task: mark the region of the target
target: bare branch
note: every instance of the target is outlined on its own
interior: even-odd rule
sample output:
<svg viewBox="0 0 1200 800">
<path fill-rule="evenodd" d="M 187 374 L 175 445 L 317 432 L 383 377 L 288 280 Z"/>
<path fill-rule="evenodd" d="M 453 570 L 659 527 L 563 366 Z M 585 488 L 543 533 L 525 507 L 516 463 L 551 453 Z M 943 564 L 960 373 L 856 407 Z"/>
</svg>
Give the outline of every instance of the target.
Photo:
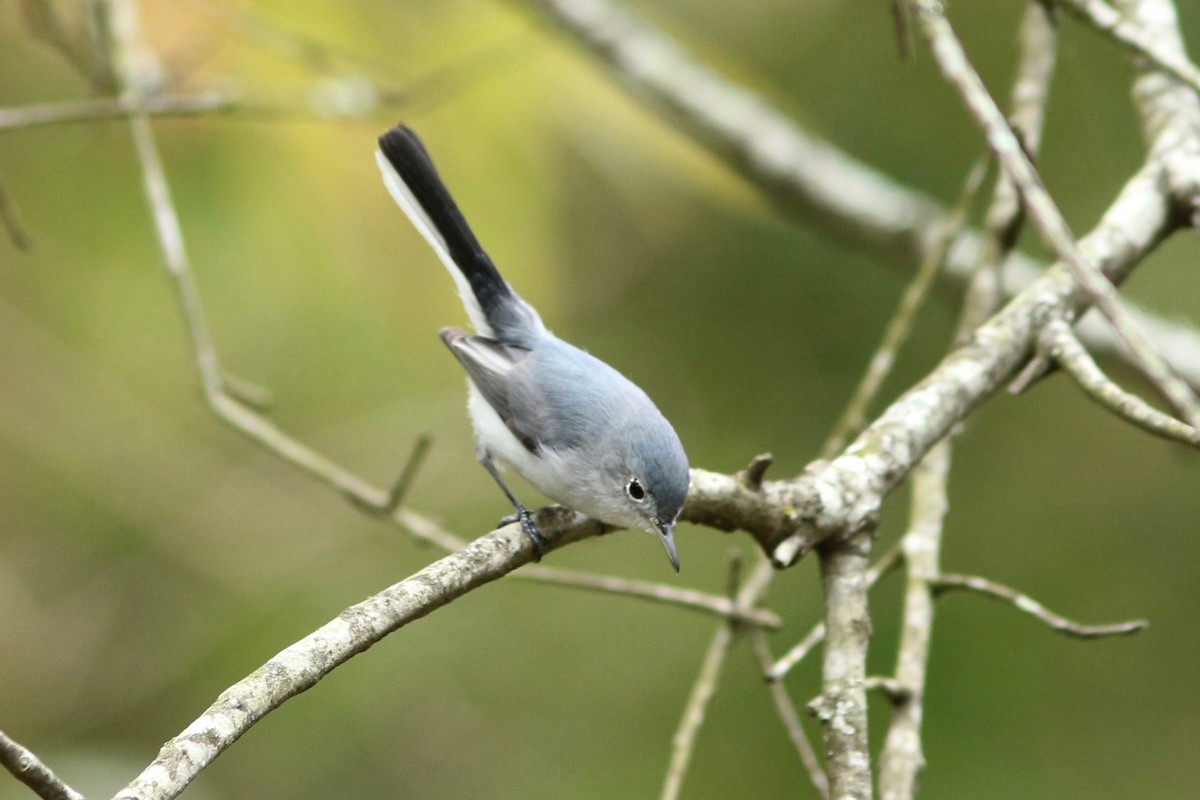
<svg viewBox="0 0 1200 800">
<path fill-rule="evenodd" d="M 1136 396 L 1122 389 L 1103 373 L 1073 333 L 1069 325 L 1061 320 L 1053 320 L 1044 327 L 1039 340 L 1044 353 L 1065 368 L 1087 396 L 1122 417 L 1154 435 L 1193 446 L 1200 446 L 1200 431 L 1157 410 Z"/>
<path fill-rule="evenodd" d="M 937 227 L 946 213 L 934 199 L 901 185 L 849 156 L 831 143 L 812 134 L 756 94 L 728 81 L 688 55 L 677 43 L 609 0 L 522 0 L 549 17 L 602 60 L 636 95 L 653 100 L 646 107 L 659 112 L 786 210 L 881 256 L 887 265 L 906 269 L 924 258 L 935 240 Z M 1200 388 L 1200 335 L 1191 327 L 1136 310 L 1131 304 L 1129 308 L 1178 371 Z M 964 286 L 974 273 L 983 244 L 978 232 L 966 231 L 948 255 L 946 276 Z M 1086 317 L 1080 328 L 1091 351 L 1129 359 L 1112 329 Z M 1010 296 L 1029 286 L 1041 273 L 1040 264 L 1015 253 L 1005 267 L 1004 293 Z"/>
<path fill-rule="evenodd" d="M 953 590 L 967 590 L 1000 600 L 1035 618 L 1055 631 L 1077 638 L 1088 639 L 1134 634 L 1150 624 L 1145 620 L 1136 620 L 1106 625 L 1087 626 L 1052 612 L 1028 596 L 1001 584 L 978 576 L 951 574 L 942 574 L 931 583 L 937 596 Z"/>
<path fill-rule="evenodd" d="M 907 574 L 895 676 L 896 686 L 890 694 L 895 709 L 879 760 L 879 786 L 881 800 L 911 800 L 915 795 L 918 779 L 925 766 L 921 735 L 929 651 L 933 626 L 934 606 L 931 582 L 938 574 L 943 521 L 948 508 L 947 484 L 951 457 L 951 442 L 946 438 L 931 450 L 912 473 L 912 503 L 908 530 L 902 540 Z"/>
<path fill-rule="evenodd" d="M 662 800 L 674 800 L 678 797 L 691 757 L 697 735 L 704 720 L 705 711 L 715 692 L 718 679 L 737 631 L 735 624 L 725 623 L 718 628 L 711 641 L 673 741 L 672 753 L 661 796 Z M 745 584 L 732 599 L 737 607 L 751 608 L 765 591 L 772 577 L 772 566 L 764 557 L 758 564 Z M 736 572 L 736 559 L 731 566 L 731 575 Z"/>
<path fill-rule="evenodd" d="M 984 224 L 983 241 L 975 268 L 964 297 L 957 341 L 961 342 L 999 308 L 1003 301 L 1003 274 L 1023 227 L 1024 215 L 1020 196 L 1008 173 L 1000 170 Z M 1045 107 L 1055 66 L 1057 47 L 1057 28 L 1050 7 L 1037 1 L 1027 3 L 1020 30 L 1017 72 L 1011 93 L 1011 121 L 1014 132 L 1020 137 L 1022 146 L 1032 157 L 1038 152 L 1044 123 Z"/>
<path fill-rule="evenodd" d="M 238 101 L 227 93 L 205 92 L 185 95 L 160 95 L 144 98 L 126 95 L 118 98 L 108 97 L 0 108 L 0 131 L 14 130 L 40 126 L 124 118 L 135 115 L 156 116 L 181 116 L 202 115 L 228 112 L 237 107 Z"/>
<path fill-rule="evenodd" d="M 893 707 L 899 707 L 908 702 L 912 695 L 911 691 L 897 679 L 885 676 L 868 676 L 864 682 L 865 687 L 868 692 L 879 692 Z M 883 779 L 881 774 L 881 784 Z"/>
<path fill-rule="evenodd" d="M 819 549 L 822 583 L 825 599 L 825 626 L 827 633 L 822 672 L 822 689 L 820 697 L 810 705 L 821 724 L 831 797 L 841 800 L 871 800 L 872 786 L 867 724 L 866 659 L 871 627 L 867 594 L 868 561 L 872 532 L 862 531 L 845 538 L 828 542 Z"/>
<path fill-rule="evenodd" d="M 1126 48 L 1137 57 L 1146 59 L 1155 67 L 1185 83 L 1195 91 L 1200 92 L 1200 70 L 1177 50 L 1163 48 L 1161 44 L 1139 27 L 1122 18 L 1120 12 L 1102 0 L 1054 0 L 1055 4 L 1065 9 L 1088 25 Z"/>
<path fill-rule="evenodd" d="M 613 594 L 626 595 L 712 614 L 736 623 L 759 628 L 779 628 L 782 623 L 777 614 L 765 609 L 739 606 L 731 599 L 697 591 L 613 576 L 587 573 L 539 565 L 528 567 L 512 576 L 517 579 L 527 580 Z"/>
<path fill-rule="evenodd" d="M 18 208 L 10 196 L 4 183 L 0 180 L 0 220 L 14 246 L 22 250 L 26 250 L 30 247 L 31 241 L 25 225 Z"/>
<path fill-rule="evenodd" d="M 104 93 L 111 92 L 117 84 L 114 66 L 105 45 L 108 34 L 106 9 L 98 2 L 74 3 L 80 12 L 75 20 L 70 20 L 64 17 L 64 4 L 48 2 L 44 0 L 21 0 L 20 5 L 26 27 L 34 37 L 42 40 L 56 50 L 90 83 L 93 90 Z"/>
<path fill-rule="evenodd" d="M 394 513 L 401 505 L 421 465 L 430 445 L 430 437 L 423 434 L 418 438 L 398 479 L 389 493 L 385 508 L 388 513 Z"/>
<path fill-rule="evenodd" d="M 0 762 L 10 773 L 44 800 L 84 800 L 83 796 L 64 782 L 31 751 L 0 731 Z"/>
<path fill-rule="evenodd" d="M 978 160 L 966 177 L 957 202 L 941 223 L 932 247 L 925 255 L 903 294 L 896 310 L 887 324 L 882 340 L 873 354 L 861 379 L 821 451 L 821 458 L 833 458 L 845 445 L 847 438 L 861 429 L 869 407 L 892 370 L 899 352 L 906 342 L 914 320 L 943 265 L 950 246 L 967 220 L 971 208 L 986 175 L 990 159 L 985 157 Z"/>
<path fill-rule="evenodd" d="M 503 576 L 532 559 L 531 545 L 519 525 L 513 524 L 485 535 L 378 594 L 343 611 L 339 616 L 276 655 L 260 668 L 229 688 L 197 719 L 164 746 L 151 764 L 115 797 L 120 800 L 164 800 L 177 796 L 203 768 L 261 719 L 290 698 L 312 687 L 331 671 L 395 631 L 476 588 Z M 565 525 L 571 525 L 577 515 L 566 514 L 555 520 L 543 513 L 538 516 L 538 527 L 553 540 L 560 540 Z"/>
<path fill-rule="evenodd" d="M 817 623 L 810 632 L 772 665 L 765 673 L 767 680 L 772 681 L 782 680 L 790 670 L 807 656 L 809 652 L 824 640 L 825 632 L 824 623 Z M 902 542 L 897 542 L 882 555 L 867 573 L 868 588 L 872 587 L 883 577 L 898 568 L 903 562 Z"/>
<path fill-rule="evenodd" d="M 942 5 L 935 0 L 912 0 L 919 24 L 943 75 L 959 92 L 965 104 L 982 129 L 989 145 L 1021 193 L 1030 216 L 1072 277 L 1085 291 L 1089 299 L 1111 323 L 1128 346 L 1134 358 L 1134 363 L 1191 425 L 1200 427 L 1200 403 L 1188 385 L 1171 369 L 1140 326 L 1119 301 L 1115 287 L 1089 259 L 1073 235 L 1012 130 L 967 59 L 945 15 Z"/>
<path fill-rule="evenodd" d="M 795 748 L 808 777 L 820 797 L 827 800 L 829 796 L 828 779 L 804 730 L 798 713 L 785 685 L 780 681 L 768 679 L 767 684 L 778 714 Z M 764 674 L 768 677 L 773 664 L 773 659 L 765 633 L 761 628 L 751 632 L 752 643 Z"/>
</svg>

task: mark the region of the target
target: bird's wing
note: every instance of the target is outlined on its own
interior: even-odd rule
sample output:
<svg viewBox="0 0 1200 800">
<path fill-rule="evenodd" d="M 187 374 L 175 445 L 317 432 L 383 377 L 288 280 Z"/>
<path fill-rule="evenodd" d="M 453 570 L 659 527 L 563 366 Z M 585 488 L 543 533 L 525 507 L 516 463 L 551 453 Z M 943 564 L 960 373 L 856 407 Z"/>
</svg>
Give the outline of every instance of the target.
<svg viewBox="0 0 1200 800">
<path fill-rule="evenodd" d="M 456 328 L 444 328 L 438 334 L 462 365 L 471 381 L 507 427 L 526 449 L 537 455 L 542 446 L 540 419 L 522 413 L 518 407 L 526 405 L 519 402 L 520 392 L 517 385 L 523 383 L 518 376 L 520 363 L 529 355 L 530 351 L 480 336 L 475 336 Z"/>
</svg>

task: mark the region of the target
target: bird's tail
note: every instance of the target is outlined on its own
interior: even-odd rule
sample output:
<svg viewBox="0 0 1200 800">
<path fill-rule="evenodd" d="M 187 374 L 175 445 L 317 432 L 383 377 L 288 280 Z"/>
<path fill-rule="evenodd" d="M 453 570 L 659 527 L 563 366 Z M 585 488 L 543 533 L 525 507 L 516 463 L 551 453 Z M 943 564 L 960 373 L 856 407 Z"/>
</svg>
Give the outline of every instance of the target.
<svg viewBox="0 0 1200 800">
<path fill-rule="evenodd" d="M 454 279 L 471 322 L 480 335 L 520 344 L 523 339 L 545 330 L 537 312 L 521 299 L 504 280 L 470 229 L 416 134 L 408 126 L 398 125 L 381 136 L 376 156 L 387 188 L 400 207 L 433 248 Z"/>
</svg>

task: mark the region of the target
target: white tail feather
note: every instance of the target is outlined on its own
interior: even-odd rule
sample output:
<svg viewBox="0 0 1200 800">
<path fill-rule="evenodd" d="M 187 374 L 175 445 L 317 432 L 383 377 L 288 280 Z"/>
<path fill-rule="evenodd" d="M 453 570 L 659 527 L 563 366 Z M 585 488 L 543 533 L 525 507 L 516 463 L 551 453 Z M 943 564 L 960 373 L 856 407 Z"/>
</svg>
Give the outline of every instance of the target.
<svg viewBox="0 0 1200 800">
<path fill-rule="evenodd" d="M 438 232 L 416 198 L 382 152 L 376 150 L 376 156 L 386 188 L 408 218 L 434 250 L 455 281 L 459 295 L 472 325 L 478 334 L 488 337 L 495 336 L 467 278 L 455 263 L 444 240 Z"/>
</svg>

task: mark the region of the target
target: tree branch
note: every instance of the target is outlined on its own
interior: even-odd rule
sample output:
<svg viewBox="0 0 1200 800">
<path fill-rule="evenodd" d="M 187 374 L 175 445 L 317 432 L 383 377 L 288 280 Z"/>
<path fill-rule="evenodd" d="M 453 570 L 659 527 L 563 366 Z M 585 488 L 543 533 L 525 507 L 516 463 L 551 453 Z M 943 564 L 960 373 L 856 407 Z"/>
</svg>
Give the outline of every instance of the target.
<svg viewBox="0 0 1200 800">
<path fill-rule="evenodd" d="M 868 584 L 866 579 L 872 532 L 864 530 L 846 538 L 827 543 L 819 549 L 822 583 L 825 599 L 825 628 L 827 632 L 822 671 L 823 679 L 821 696 L 810 705 L 821 724 L 831 797 L 840 800 L 871 800 L 872 786 L 867 724 L 866 659 L 871 627 L 867 596 Z"/>
<path fill-rule="evenodd" d="M 882 257 L 886 265 L 904 269 L 921 262 L 932 248 L 945 211 L 933 198 L 900 185 L 851 157 L 831 143 L 812 134 L 756 94 L 721 77 L 685 52 L 677 43 L 609 0 L 522 0 L 570 34 L 604 63 L 636 96 L 650 100 L 646 104 L 751 183 L 783 209 Z M 1129 310 L 1152 337 L 1160 350 L 1192 385 L 1200 387 L 1200 335 L 1193 328 L 1140 311 L 1130 303 Z M 948 255 L 945 275 L 962 287 L 973 276 L 984 241 L 977 231 L 965 231 Z M 1088 317 L 1079 328 L 1092 352 L 1129 359 L 1113 330 Z M 1007 261 L 1004 294 L 1013 296 L 1036 280 L 1042 265 L 1016 253 Z"/>
<path fill-rule="evenodd" d="M 825 800 L 829 799 L 829 781 L 805 733 L 798 713 L 785 685 L 780 681 L 771 679 L 770 673 L 773 667 L 773 660 L 765 632 L 760 628 L 751 632 L 752 642 L 778 714 L 793 744 L 809 778 L 819 796 Z"/>
<path fill-rule="evenodd" d="M 512 524 L 485 535 L 374 596 L 345 610 L 336 618 L 277 654 L 253 673 L 224 691 L 200 717 L 164 745 L 152 763 L 116 796 L 116 800 L 164 800 L 177 796 L 203 768 L 262 718 L 290 698 L 313 687 L 331 671 L 395 631 L 476 588 L 504 576 L 533 558 L 529 541 L 517 524 Z M 562 544 L 565 523 L 579 522 L 576 514 L 563 514 L 556 520 L 543 513 L 538 518 L 539 529 Z M 571 527 L 573 537 L 584 532 L 576 526 Z"/>
<path fill-rule="evenodd" d="M 1052 320 L 1044 327 L 1039 339 L 1041 350 L 1066 370 L 1088 397 L 1128 421 L 1157 436 L 1193 446 L 1200 446 L 1200 431 L 1157 410 L 1136 396 L 1122 389 L 1103 373 L 1073 333 L 1069 325 L 1061 320 Z"/>
<path fill-rule="evenodd" d="M 83 796 L 64 782 L 31 751 L 0 731 L 0 762 L 10 773 L 44 800 L 84 800 Z"/>
<path fill-rule="evenodd" d="M 1056 5 L 1061 7 L 1086 24 L 1126 48 L 1137 57 L 1146 59 L 1154 68 L 1161 70 L 1189 86 L 1193 91 L 1200 92 L 1200 70 L 1176 49 L 1162 47 L 1162 43 L 1146 33 L 1141 27 L 1122 18 L 1121 13 L 1103 0 L 1052 0 Z"/>
<path fill-rule="evenodd" d="M 1114 636 L 1131 635 L 1149 626 L 1147 620 L 1135 620 L 1106 625 L 1084 625 L 1052 612 L 1030 597 L 1004 585 L 978 576 L 951 574 L 942 574 L 931 582 L 936 596 L 955 590 L 972 591 L 1005 602 L 1023 613 L 1030 615 L 1055 631 L 1077 638 L 1088 639 Z"/>
<path fill-rule="evenodd" d="M 931 450 L 912 473 L 912 503 L 909 528 L 902 541 L 907 576 L 903 607 L 901 632 L 894 679 L 901 692 L 893 692 L 894 711 L 879 761 L 879 787 L 882 800 L 910 800 L 915 796 L 918 779 L 925 766 L 921 736 L 923 702 L 934 613 L 931 582 L 938 574 L 943 521 L 948 508 L 947 485 L 950 465 L 951 443 L 946 438 Z"/>
<path fill-rule="evenodd" d="M 737 632 L 736 625 L 731 621 L 719 626 L 711 641 L 672 742 L 672 752 L 661 796 L 661 800 L 675 800 L 679 795 L 689 764 L 699 730 L 703 723 L 707 707 L 715 693 L 719 677 Z M 737 608 L 749 609 L 757 603 L 769 585 L 773 573 L 769 560 L 761 559 L 740 591 L 736 590 L 735 581 L 738 562 L 735 558 L 731 563 L 730 599 Z"/>
<path fill-rule="evenodd" d="M 1020 192 L 1031 218 L 1069 273 L 1124 340 L 1134 358 L 1134 364 L 1191 425 L 1200 427 L 1200 403 L 1190 388 L 1171 368 L 1155 348 L 1153 343 L 1119 300 L 1114 286 L 1089 259 L 1084 250 L 1075 244 L 1075 238 L 1008 123 L 969 62 L 945 15 L 942 5 L 936 0 L 911 0 L 922 32 L 944 77 L 958 90 L 966 106 L 983 131 L 989 145 Z"/>
</svg>

